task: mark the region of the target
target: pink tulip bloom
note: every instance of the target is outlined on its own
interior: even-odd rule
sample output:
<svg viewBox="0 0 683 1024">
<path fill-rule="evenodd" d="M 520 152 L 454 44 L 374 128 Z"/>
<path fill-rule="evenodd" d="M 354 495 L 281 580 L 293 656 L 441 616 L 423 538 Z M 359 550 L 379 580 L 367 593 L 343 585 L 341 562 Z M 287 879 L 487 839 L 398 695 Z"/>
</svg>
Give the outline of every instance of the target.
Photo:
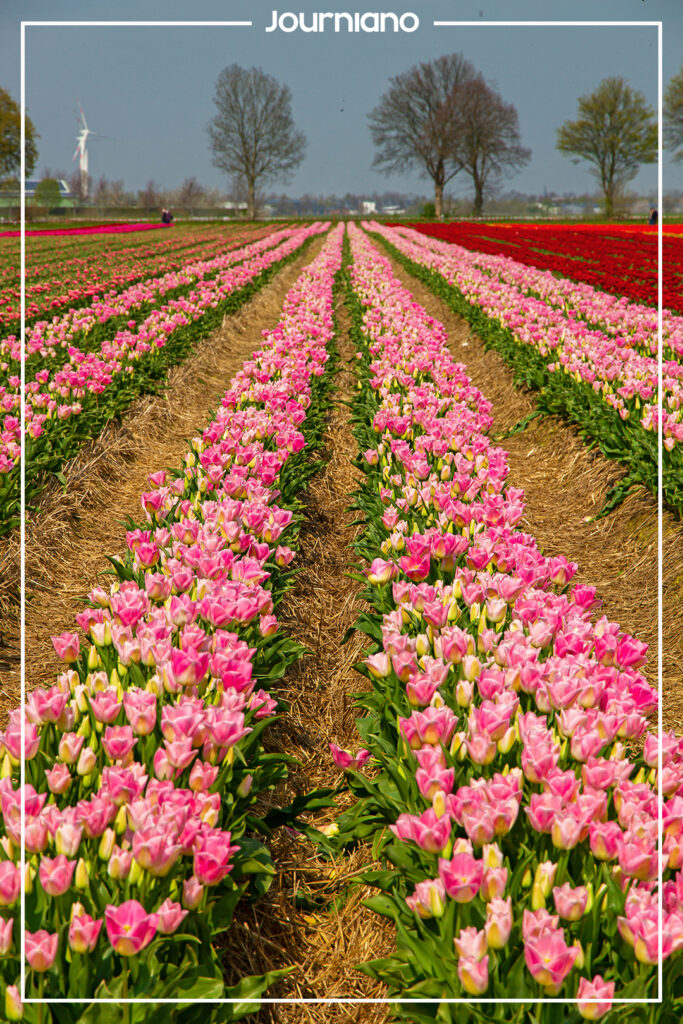
<svg viewBox="0 0 683 1024">
<path fill-rule="evenodd" d="M 459 934 L 454 940 L 454 945 L 459 957 L 481 960 L 486 953 L 487 949 L 486 937 L 483 930 L 478 930 L 474 927 L 462 928 Z"/>
<path fill-rule="evenodd" d="M 597 975 L 590 981 L 583 976 L 580 980 L 577 994 L 579 1014 L 585 1019 L 592 1020 L 598 1020 L 611 1008 L 615 989 L 615 982 L 605 982 L 601 975 Z"/>
<path fill-rule="evenodd" d="M 481 898 L 487 901 L 502 898 L 507 884 L 508 876 L 508 870 L 504 867 L 498 868 L 485 868 L 480 891 Z"/>
<path fill-rule="evenodd" d="M 429 879 L 417 884 L 413 894 L 406 898 L 406 904 L 422 918 L 440 917 L 444 914 L 446 894 L 444 886 L 440 879 Z"/>
<path fill-rule="evenodd" d="M 564 980 L 572 968 L 579 954 L 578 946 L 567 947 L 562 929 L 546 931 L 538 937 L 525 940 L 524 950 L 527 967 L 537 983 L 550 990 L 552 994 L 557 994 Z"/>
<path fill-rule="evenodd" d="M 108 861 L 107 872 L 110 877 L 117 880 L 122 880 L 127 878 L 132 863 L 133 855 L 132 850 L 123 850 L 117 845 L 113 847 Z"/>
<path fill-rule="evenodd" d="M 398 839 L 405 841 L 413 841 L 423 850 L 429 853 L 434 854 L 442 852 L 448 844 L 451 834 L 451 819 L 446 815 L 439 817 L 431 807 L 421 815 L 401 814 L 394 825 L 390 825 L 390 829 Z"/>
<path fill-rule="evenodd" d="M 70 858 L 74 857 L 79 848 L 82 837 L 83 831 L 82 827 L 67 821 L 63 821 L 57 828 L 55 832 L 55 846 L 59 854 L 63 854 Z"/>
<path fill-rule="evenodd" d="M 75 952 L 82 954 L 93 952 L 95 948 L 104 919 L 95 919 L 84 913 L 79 915 L 74 915 L 71 920 L 68 933 L 68 940 L 70 948 Z"/>
<path fill-rule="evenodd" d="M 613 821 L 605 822 L 591 822 L 589 829 L 591 853 L 599 860 L 606 861 L 616 859 L 620 847 L 623 841 L 623 831 L 617 822 Z"/>
<path fill-rule="evenodd" d="M 89 746 L 83 747 L 76 763 L 76 774 L 82 777 L 91 774 L 97 765 L 97 753 Z"/>
<path fill-rule="evenodd" d="M 560 849 L 567 850 L 572 849 L 580 841 L 584 827 L 583 823 L 568 814 L 553 822 L 551 830 L 551 837 L 554 845 Z"/>
<path fill-rule="evenodd" d="M 60 854 L 53 859 L 46 857 L 42 857 L 39 867 L 39 878 L 44 890 L 51 896 L 59 896 L 68 890 L 71 885 L 77 862 L 67 859 L 66 855 Z"/>
<path fill-rule="evenodd" d="M 470 902 L 478 893 L 483 875 L 483 862 L 474 858 L 470 853 L 457 853 L 451 860 L 439 859 L 439 875 L 449 896 L 458 902 Z"/>
<path fill-rule="evenodd" d="M 512 915 L 512 900 L 509 896 L 506 901 L 495 897 L 487 906 L 487 917 L 484 929 L 488 946 L 494 949 L 503 949 L 507 943 L 511 932 L 513 920 Z"/>
<path fill-rule="evenodd" d="M 0 955 L 6 956 L 11 947 L 12 941 L 12 935 L 14 920 L 10 918 L 6 920 L 0 917 Z"/>
<path fill-rule="evenodd" d="M 45 769 L 45 774 L 50 792 L 59 795 L 63 795 L 68 789 L 71 784 L 72 780 L 71 774 L 67 765 L 63 763 L 58 762 L 50 769 Z"/>
<path fill-rule="evenodd" d="M 97 721 L 104 723 L 109 724 L 115 720 L 121 708 L 122 704 L 118 697 L 115 689 L 111 688 L 96 693 L 89 698 L 91 708 Z"/>
<path fill-rule="evenodd" d="M 59 759 L 67 765 L 76 763 L 86 738 L 73 732 L 69 732 L 62 735 L 59 742 Z"/>
<path fill-rule="evenodd" d="M 34 933 L 25 931 L 25 942 L 26 958 L 29 964 L 36 972 L 43 973 L 52 967 L 57 953 L 59 938 L 58 933 L 50 934 L 43 928 Z"/>
<path fill-rule="evenodd" d="M 346 770 L 357 770 L 363 767 L 367 762 L 370 756 L 370 752 L 365 749 L 361 749 L 358 753 L 354 755 L 350 752 L 341 748 L 334 743 L 330 743 L 329 748 L 331 752 L 333 761 L 336 767 Z"/>
<path fill-rule="evenodd" d="M 21 886 L 21 877 L 19 868 L 11 861 L 7 860 L 0 860 L 0 907 L 9 907 L 13 905 L 19 897 Z"/>
<path fill-rule="evenodd" d="M 53 636 L 51 639 L 56 652 L 59 658 L 67 663 L 72 663 L 77 661 L 80 651 L 80 641 L 78 635 L 73 633 L 65 632 L 58 636 Z"/>
<path fill-rule="evenodd" d="M 584 886 L 573 888 L 566 882 L 563 886 L 553 888 L 553 897 L 556 910 L 561 918 L 572 922 L 580 919 L 585 913 L 588 901 L 588 889 Z"/>
<path fill-rule="evenodd" d="M 482 995 L 487 989 L 489 980 L 488 971 L 488 955 L 485 955 L 482 959 L 478 960 L 472 958 L 460 957 L 457 969 L 458 977 L 463 988 L 469 995 Z"/>
<path fill-rule="evenodd" d="M 213 766 L 202 761 L 195 761 L 190 772 L 189 779 L 189 788 L 194 792 L 203 792 L 208 791 L 215 781 L 219 770 L 218 766 Z"/>
<path fill-rule="evenodd" d="M 102 746 L 108 758 L 113 761 L 125 761 L 131 753 L 138 740 L 134 735 L 131 726 L 106 726 L 102 740 Z"/>
<path fill-rule="evenodd" d="M 183 886 L 182 905 L 190 910 L 197 909 L 204 893 L 204 885 L 200 884 L 194 876 L 183 880 Z"/>
<path fill-rule="evenodd" d="M 193 865 L 195 878 L 202 885 L 211 886 L 217 884 L 232 870 L 234 865 L 229 863 L 229 857 L 241 847 L 234 845 L 230 846 L 230 832 L 219 833 L 215 832 L 210 836 L 199 838 L 195 844 Z"/>
<path fill-rule="evenodd" d="M 132 956 L 137 954 L 149 944 L 157 932 L 158 914 L 148 914 L 140 903 L 136 899 L 131 899 L 117 906 L 107 905 L 105 909 L 105 924 L 109 940 L 116 953 L 125 956 Z"/>
<path fill-rule="evenodd" d="M 161 904 L 157 912 L 158 920 L 157 925 L 157 929 L 160 934 L 169 935 L 177 931 L 178 927 L 187 916 L 189 912 L 188 910 L 183 910 L 180 904 L 168 898 Z"/>
<path fill-rule="evenodd" d="M 132 847 L 134 858 L 139 865 L 155 877 L 165 877 L 177 861 L 182 851 L 182 847 L 171 840 L 169 833 L 160 831 L 158 826 L 154 825 L 148 828 L 140 828 L 134 833 Z"/>
</svg>

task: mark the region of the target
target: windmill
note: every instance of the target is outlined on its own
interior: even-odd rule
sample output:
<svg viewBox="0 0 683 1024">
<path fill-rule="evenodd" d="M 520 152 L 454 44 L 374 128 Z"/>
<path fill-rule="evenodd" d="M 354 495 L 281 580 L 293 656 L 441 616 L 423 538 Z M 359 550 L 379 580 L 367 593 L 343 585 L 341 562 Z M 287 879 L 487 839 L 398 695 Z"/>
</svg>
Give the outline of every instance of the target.
<svg viewBox="0 0 683 1024">
<path fill-rule="evenodd" d="M 83 199 L 87 198 L 88 192 L 88 163 L 87 142 L 88 136 L 94 136 L 102 138 L 109 138 L 93 131 L 88 128 L 86 120 L 82 106 L 79 101 L 78 109 L 76 112 L 80 130 L 77 137 L 78 143 L 76 150 L 72 159 L 75 160 L 78 156 L 81 184 L 81 195 Z"/>
</svg>

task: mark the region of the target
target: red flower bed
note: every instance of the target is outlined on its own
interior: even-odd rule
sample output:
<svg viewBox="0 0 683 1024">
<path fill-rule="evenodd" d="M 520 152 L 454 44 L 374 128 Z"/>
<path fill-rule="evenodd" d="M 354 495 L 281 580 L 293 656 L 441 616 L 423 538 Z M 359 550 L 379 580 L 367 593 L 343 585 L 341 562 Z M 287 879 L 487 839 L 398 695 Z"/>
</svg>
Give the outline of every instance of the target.
<svg viewBox="0 0 683 1024">
<path fill-rule="evenodd" d="M 465 222 L 455 222 L 448 224 L 412 224 L 408 225 L 427 235 L 458 244 L 469 249 L 491 254 L 508 255 L 518 261 L 579 281 L 585 282 L 609 292 L 655 306 L 657 302 L 657 229 L 631 225 L 573 225 L 485 224 Z M 669 232 L 666 226 L 663 239 L 663 305 L 672 311 L 683 313 L 683 237 Z"/>
</svg>

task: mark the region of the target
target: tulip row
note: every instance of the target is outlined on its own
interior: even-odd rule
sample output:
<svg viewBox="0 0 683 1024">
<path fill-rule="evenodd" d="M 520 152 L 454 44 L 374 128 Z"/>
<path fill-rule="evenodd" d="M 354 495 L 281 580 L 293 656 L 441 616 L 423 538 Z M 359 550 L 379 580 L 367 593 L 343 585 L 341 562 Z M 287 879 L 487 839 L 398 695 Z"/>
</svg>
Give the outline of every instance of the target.
<svg viewBox="0 0 683 1024">
<path fill-rule="evenodd" d="M 219 252 L 226 244 L 239 243 L 269 230 L 266 226 L 235 231 L 232 227 L 227 233 L 225 228 L 177 228 L 152 242 L 149 237 L 141 236 L 133 241 L 127 236 L 124 245 L 108 236 L 50 238 L 44 242 L 32 237 L 27 243 L 25 285 L 25 316 L 27 324 L 65 308 L 90 303 L 97 295 L 127 287 L 144 278 L 177 269 L 185 261 L 202 253 Z M 0 330 L 19 331 L 20 297 L 18 245 L 14 239 L 5 242 L 0 238 Z"/>
<path fill-rule="evenodd" d="M 507 454 L 488 440 L 492 407 L 448 354 L 446 332 L 393 277 L 390 265 L 357 229 L 350 229 L 353 258 L 349 303 L 361 359 L 355 417 L 365 479 L 357 496 L 366 524 L 357 549 L 369 566 L 364 573 L 371 610 L 358 620 L 373 646 L 360 669 L 372 686 L 357 702 L 367 713 L 357 721 L 364 748 L 358 755 L 332 750 L 358 801 L 339 816 L 339 844 L 373 840 L 373 853 L 386 866 L 363 877 L 382 892 L 366 903 L 396 924 L 397 953 L 362 967 L 400 999 L 434 999 L 434 1006 L 401 1004 L 399 1013 L 410 1021 L 576 1021 L 576 1002 L 531 1009 L 504 1000 L 577 999 L 580 1015 L 596 1020 L 617 1000 L 656 998 L 659 945 L 665 962 L 663 1020 L 679 1019 L 683 1000 L 672 984 L 680 969 L 683 930 L 683 741 L 665 735 L 660 775 L 656 737 L 646 731 L 658 697 L 640 673 L 647 648 L 606 618 L 591 618 L 599 603 L 592 587 L 569 584 L 577 566 L 561 557 L 547 558 L 518 526 L 524 511 L 523 492 L 507 485 Z M 659 919 L 658 784 L 662 786 L 662 928 Z M 501 999 L 489 1007 L 439 1003 L 439 999 Z M 630 754 L 624 745 L 645 735 L 641 754 Z M 359 770 L 367 763 L 376 770 L 368 777 Z"/>
<path fill-rule="evenodd" d="M 477 252 L 420 235 L 419 241 L 435 253 L 447 256 L 457 253 L 465 262 L 504 284 L 509 284 L 517 288 L 524 296 L 531 296 L 562 310 L 570 323 L 579 322 L 608 334 L 619 347 L 627 347 L 656 356 L 658 348 L 658 309 L 598 289 L 589 284 L 574 281 L 534 267 L 506 256 Z M 683 354 L 683 317 L 663 308 L 662 313 L 662 341 L 664 358 L 678 362 Z M 397 227 L 396 231 L 408 239 L 417 240 L 416 233 Z"/>
<path fill-rule="evenodd" d="M 68 350 L 72 363 L 80 352 L 93 351 L 115 335 L 118 328 L 132 329 L 163 300 L 181 297 L 199 282 L 216 276 L 221 271 L 276 246 L 294 233 L 292 228 L 275 232 L 271 231 L 263 237 L 235 247 L 216 246 L 217 252 L 199 251 L 176 267 L 159 275 L 148 276 L 123 290 L 99 295 L 89 304 L 71 306 L 67 312 L 48 321 L 39 321 L 27 330 L 23 350 L 18 338 L 11 334 L 0 343 L 0 355 L 8 361 L 0 364 L 3 381 L 10 375 L 18 373 L 22 357 L 26 362 L 26 374 L 29 381 L 36 370 L 52 366 L 61 349 Z"/>
<path fill-rule="evenodd" d="M 613 338 L 567 318 L 563 311 L 524 294 L 517 285 L 499 283 L 475 267 L 473 254 L 447 246 L 447 252 L 434 253 L 414 239 L 422 237 L 411 231 L 409 240 L 401 233 L 373 224 L 376 233 L 391 246 L 393 254 L 441 295 L 456 311 L 465 317 L 488 346 L 494 347 L 514 369 L 518 379 L 541 392 L 537 400 L 539 409 L 566 417 L 579 426 L 584 434 L 596 442 L 605 456 L 618 459 L 628 467 L 628 477 L 618 485 L 615 501 L 624 496 L 629 486 L 639 482 L 656 494 L 658 482 L 658 447 L 657 360 L 620 344 Z M 683 364 L 669 360 L 663 376 L 664 409 L 662 415 L 664 496 L 674 509 L 683 510 L 683 394 Z"/>
<path fill-rule="evenodd" d="M 59 473 L 65 461 L 75 455 L 83 442 L 97 436 L 105 424 L 125 410 L 138 395 L 158 389 L 171 365 L 182 361 L 206 333 L 220 324 L 224 316 L 238 308 L 313 237 L 326 228 L 318 223 L 294 231 L 277 246 L 218 273 L 216 277 L 200 282 L 183 297 L 169 301 L 132 328 L 118 331 L 113 339 L 105 340 L 99 353 L 89 353 L 70 348 L 70 361 L 50 375 L 50 370 L 41 370 L 26 388 L 25 499 L 29 508 L 45 485 L 49 473 Z M 4 416 L 0 454 L 0 525 L 6 531 L 15 525 L 19 501 L 20 420 L 16 414 Z M 2 400 L 19 403 L 18 380 L 10 378 L 13 394 L 7 388 Z"/>
<path fill-rule="evenodd" d="M 128 556 L 114 562 L 117 580 L 109 589 L 95 587 L 77 621 L 87 640 L 68 632 L 52 641 L 66 667 L 50 690 L 34 689 L 24 710 L 14 711 L 2 739 L 0 798 L 0 943 L 6 1018 L 36 1020 L 33 1007 L 20 1005 L 16 983 L 20 940 L 18 922 L 21 801 L 25 803 L 27 992 L 34 997 L 183 999 L 184 1008 L 149 1008 L 144 1020 L 215 1020 L 195 999 L 234 997 L 245 1002 L 220 1011 L 220 1020 L 239 1019 L 280 972 L 245 979 L 226 991 L 213 935 L 226 929 L 241 895 L 262 895 L 275 872 L 267 848 L 256 836 L 270 834 L 268 818 L 256 813 L 256 797 L 286 776 L 287 755 L 264 752 L 260 735 L 278 708 L 270 689 L 301 649 L 280 635 L 274 607 L 286 589 L 298 521 L 296 495 L 312 470 L 307 451 L 321 441 L 324 425 L 326 370 L 334 328 L 331 298 L 342 255 L 339 227 L 288 294 L 280 321 L 230 384 L 215 419 L 192 443 L 181 471 L 150 474 L 151 490 L 140 496 L 144 519 L 127 533 Z M 93 1021 L 98 1010 L 71 1003 L 55 1009 L 55 1021 Z M 23 715 L 26 786 L 18 785 Z M 130 1006 L 124 1003 L 123 1020 L 130 1020 Z"/>
</svg>

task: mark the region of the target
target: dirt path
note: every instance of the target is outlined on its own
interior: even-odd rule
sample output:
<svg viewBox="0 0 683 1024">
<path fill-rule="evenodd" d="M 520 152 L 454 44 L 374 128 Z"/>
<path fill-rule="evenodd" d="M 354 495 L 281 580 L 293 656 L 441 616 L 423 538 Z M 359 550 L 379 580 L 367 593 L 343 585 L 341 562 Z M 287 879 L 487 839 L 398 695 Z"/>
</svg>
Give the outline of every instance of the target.
<svg viewBox="0 0 683 1024">
<path fill-rule="evenodd" d="M 352 670 L 363 649 L 363 635 L 357 633 L 341 648 L 342 638 L 359 613 L 358 584 L 344 574 L 357 559 L 351 545 L 358 528 L 349 525 L 356 515 L 348 510 L 356 478 L 351 461 L 357 450 L 345 402 L 352 396 L 354 352 L 347 335 L 345 310 L 341 309 L 338 345 L 341 358 L 322 455 L 327 466 L 313 478 L 305 495 L 305 515 L 296 562 L 300 570 L 295 586 L 278 609 L 284 628 L 310 650 L 288 673 L 280 692 L 290 709 L 270 734 L 269 743 L 292 754 L 302 763 L 292 767 L 286 793 L 278 792 L 278 805 L 315 787 L 333 787 L 341 777 L 329 754 L 329 741 L 357 751 L 356 714 L 349 694 L 364 689 L 364 679 Z M 371 853 L 363 849 L 335 864 L 316 858 L 309 842 L 280 831 L 271 847 L 279 875 L 267 897 L 251 914 L 234 922 L 230 943 L 236 933 L 244 941 L 244 961 L 233 965 L 242 972 L 294 965 L 298 969 L 277 986 L 277 998 L 381 998 L 383 988 L 354 969 L 357 962 L 387 955 L 395 946 L 392 929 L 360 904 L 371 891 L 355 887 L 346 895 L 347 882 L 359 871 L 370 868 Z M 263 1010 L 258 1019 L 290 1024 L 353 1022 L 375 1024 L 386 1019 L 387 1007 L 380 1005 L 350 1005 L 280 1004 Z M 334 819 L 334 809 L 309 819 L 320 827 Z M 331 905 L 339 896 L 343 898 L 336 910 Z"/>
<path fill-rule="evenodd" d="M 657 507 L 655 499 L 643 488 L 635 489 L 618 509 L 600 521 L 590 521 L 600 510 L 610 488 L 626 471 L 618 464 L 588 450 L 575 429 L 555 417 L 538 417 L 522 432 L 499 442 L 509 454 L 509 483 L 525 489 L 526 511 L 522 526 L 535 536 L 544 552 L 550 555 L 562 554 L 579 564 L 576 581 L 596 586 L 606 615 L 621 624 L 622 628 L 650 645 L 650 660 L 644 671 L 650 682 L 657 686 Z M 463 363 L 474 384 L 493 402 L 493 436 L 503 434 L 536 408 L 532 393 L 514 386 L 512 373 L 498 353 L 485 351 L 483 343 L 470 329 L 469 325 L 423 284 L 393 261 L 394 273 L 430 313 L 447 328 L 452 356 Z M 683 730 L 683 527 L 665 512 L 663 531 L 663 702 L 665 727 Z"/>
<path fill-rule="evenodd" d="M 108 565 L 104 556 L 122 551 L 125 543 L 125 516 L 140 517 L 140 495 L 148 486 L 147 475 L 156 469 L 179 464 L 189 439 L 210 420 L 210 416 L 227 384 L 249 354 L 261 344 L 263 329 L 274 326 L 281 312 L 285 294 L 324 243 L 316 238 L 303 254 L 274 276 L 236 315 L 226 317 L 221 328 L 206 339 L 189 358 L 170 372 L 165 393 L 137 400 L 120 424 L 112 424 L 67 467 L 67 494 L 56 491 L 44 498 L 39 516 L 27 524 L 26 553 L 26 682 L 28 690 L 42 683 L 52 684 L 60 665 L 49 637 L 74 627 L 74 615 L 82 606 L 83 599 Z M 3 615 L 2 630 L 4 645 L 0 683 L 0 708 L 4 713 L 19 703 L 19 627 L 16 607 Z M 4 549 L 0 569 L 3 593 L 18 592 L 19 539 L 13 535 Z"/>
</svg>

